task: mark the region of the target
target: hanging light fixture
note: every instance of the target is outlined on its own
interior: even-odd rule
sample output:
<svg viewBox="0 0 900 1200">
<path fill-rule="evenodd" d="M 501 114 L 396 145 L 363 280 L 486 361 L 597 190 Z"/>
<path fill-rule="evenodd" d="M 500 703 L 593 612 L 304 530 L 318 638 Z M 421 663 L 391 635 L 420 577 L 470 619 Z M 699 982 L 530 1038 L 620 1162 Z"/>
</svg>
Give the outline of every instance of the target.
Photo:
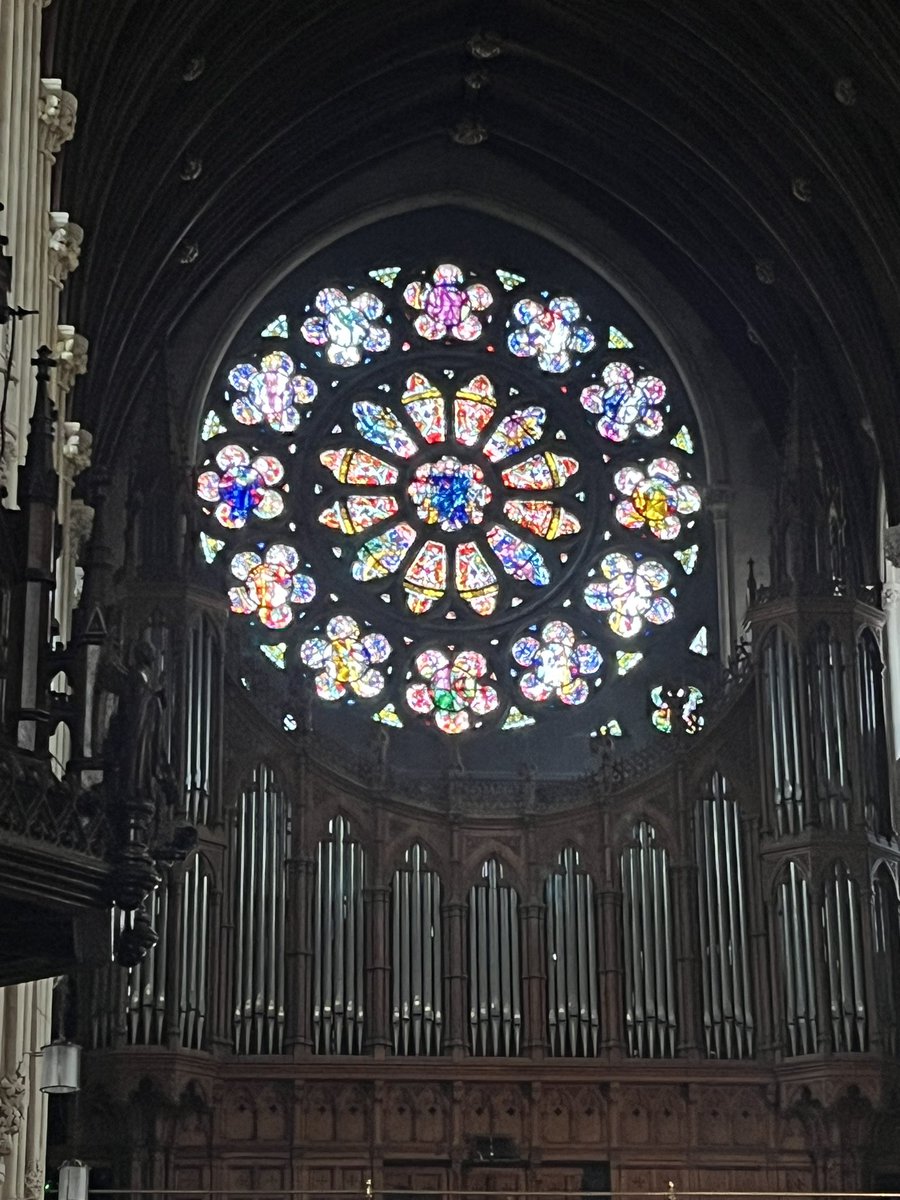
<svg viewBox="0 0 900 1200">
<path fill-rule="evenodd" d="M 87 1200 L 89 1176 L 90 1170 L 89 1166 L 77 1159 L 67 1160 L 61 1165 L 59 1173 L 58 1200 Z"/>
<path fill-rule="evenodd" d="M 63 1039 L 58 1039 L 42 1047 L 42 1079 L 40 1090 L 45 1093 L 54 1094 L 71 1094 L 80 1090 L 80 1064 L 81 1046 Z"/>
</svg>

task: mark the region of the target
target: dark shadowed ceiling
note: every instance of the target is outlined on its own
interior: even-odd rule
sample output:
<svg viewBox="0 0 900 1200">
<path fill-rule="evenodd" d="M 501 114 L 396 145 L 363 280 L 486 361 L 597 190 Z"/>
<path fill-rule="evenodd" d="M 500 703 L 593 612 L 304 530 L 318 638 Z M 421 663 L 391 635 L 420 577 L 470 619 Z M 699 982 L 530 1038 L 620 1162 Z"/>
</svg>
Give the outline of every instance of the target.
<svg viewBox="0 0 900 1200">
<path fill-rule="evenodd" d="M 539 0 L 486 4 L 435 1 L 414 5 L 378 0 L 62 0 L 50 9 L 45 72 L 60 76 L 79 101 L 77 134 L 62 156 L 55 203 L 87 229 L 82 263 L 66 291 L 67 318 L 91 339 L 91 370 L 79 387 L 80 416 L 97 432 L 97 458 L 110 460 L 135 424 L 149 370 L 189 314 L 219 289 L 233 288 L 236 263 L 252 264 L 258 242 L 279 229 L 303 230 L 305 213 L 334 199 L 333 221 L 364 221 L 366 200 L 354 180 L 389 179 L 394 207 L 419 207 L 426 192 L 501 203 L 525 221 L 538 221 L 527 179 L 596 215 L 622 245 L 635 247 L 695 311 L 751 390 L 776 440 L 796 377 L 823 414 L 823 433 L 853 461 L 872 490 L 879 455 L 886 471 L 893 521 L 900 520 L 900 434 L 896 398 L 900 318 L 900 170 L 900 8 L 889 0 Z"/>
</svg>

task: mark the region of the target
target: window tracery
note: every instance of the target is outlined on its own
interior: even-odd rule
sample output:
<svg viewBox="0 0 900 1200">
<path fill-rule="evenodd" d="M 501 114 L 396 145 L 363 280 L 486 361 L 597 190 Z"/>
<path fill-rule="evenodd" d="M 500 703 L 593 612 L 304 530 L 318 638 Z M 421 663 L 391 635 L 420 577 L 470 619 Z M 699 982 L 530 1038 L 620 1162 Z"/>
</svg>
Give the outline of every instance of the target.
<svg viewBox="0 0 900 1200">
<path fill-rule="evenodd" d="M 319 698 L 399 729 L 424 724 L 444 733 L 530 728 L 547 714 L 584 709 L 593 728 L 609 714 L 592 713 L 594 692 L 631 689 L 626 735 L 665 729 L 658 688 L 685 687 L 700 701 L 679 617 L 695 572 L 701 576 L 705 530 L 690 409 L 653 361 L 659 349 L 597 320 L 583 298 L 540 288 L 540 281 L 498 267 L 498 288 L 485 282 L 489 273 L 450 261 L 415 268 L 382 266 L 307 295 L 306 311 L 267 313 L 255 329 L 255 351 L 238 347 L 199 430 L 207 456 L 197 473 L 196 493 L 207 519 L 200 539 L 203 559 L 229 578 L 231 610 L 249 621 L 259 653 L 288 676 L 306 675 Z M 645 662 L 664 625 L 677 627 L 683 668 L 666 649 L 667 674 Z"/>
</svg>

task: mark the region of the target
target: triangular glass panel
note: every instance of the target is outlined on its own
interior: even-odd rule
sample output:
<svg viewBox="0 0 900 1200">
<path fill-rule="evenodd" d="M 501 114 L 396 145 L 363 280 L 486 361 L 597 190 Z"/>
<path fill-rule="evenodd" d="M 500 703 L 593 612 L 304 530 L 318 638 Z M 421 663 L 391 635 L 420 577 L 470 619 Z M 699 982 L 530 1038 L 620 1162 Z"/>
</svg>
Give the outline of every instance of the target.
<svg viewBox="0 0 900 1200">
<path fill-rule="evenodd" d="M 613 326 L 609 326 L 608 349 L 613 350 L 618 350 L 633 349 L 634 345 L 620 330 Z"/>
<path fill-rule="evenodd" d="M 623 731 L 618 721 L 613 718 L 606 723 L 600 726 L 597 731 L 597 735 L 601 737 L 619 737 L 623 736 Z"/>
<path fill-rule="evenodd" d="M 689 650 L 693 653 L 703 656 L 708 655 L 708 633 L 707 628 L 704 624 L 697 632 L 689 645 Z"/>
<path fill-rule="evenodd" d="M 619 675 L 625 675 L 632 669 L 642 660 L 643 656 L 642 652 L 632 652 L 616 651 L 617 668 Z"/>
<path fill-rule="evenodd" d="M 212 563 L 219 552 L 225 545 L 224 541 L 211 537 L 204 532 L 200 533 L 200 545 L 204 558 L 207 563 Z"/>
<path fill-rule="evenodd" d="M 388 288 L 392 287 L 401 269 L 398 265 L 395 267 L 386 267 L 373 269 L 368 272 L 369 277 L 381 283 Z"/>
<path fill-rule="evenodd" d="M 277 644 L 271 645 L 260 644 L 260 649 L 264 656 L 279 669 L 285 670 L 285 655 L 287 647 L 286 643 L 282 642 Z"/>
<path fill-rule="evenodd" d="M 676 433 L 670 440 L 670 444 L 688 454 L 693 454 L 694 450 L 694 444 L 690 433 L 686 426 L 682 425 Z"/>
<path fill-rule="evenodd" d="M 203 422 L 201 433 L 202 440 L 207 441 L 220 434 L 226 432 L 226 427 L 219 416 L 214 410 L 210 410 L 206 415 Z"/>
<path fill-rule="evenodd" d="M 525 282 L 525 277 L 516 274 L 503 269 L 496 269 L 496 274 L 505 291 L 510 291 Z"/>
<path fill-rule="evenodd" d="M 515 706 L 511 706 L 507 716 L 501 727 L 502 731 L 525 728 L 537 724 L 534 718 L 523 713 Z"/>
<path fill-rule="evenodd" d="M 286 314 L 280 314 L 269 323 L 261 332 L 261 337 L 269 337 L 288 338 L 288 320 Z"/>
<path fill-rule="evenodd" d="M 674 556 L 680 564 L 686 574 L 690 575 L 695 569 L 698 557 L 699 547 L 695 544 L 683 549 L 674 551 Z"/>
<path fill-rule="evenodd" d="M 394 728 L 403 728 L 403 723 L 396 711 L 394 704 L 389 703 L 373 715 L 373 720 Z"/>
</svg>

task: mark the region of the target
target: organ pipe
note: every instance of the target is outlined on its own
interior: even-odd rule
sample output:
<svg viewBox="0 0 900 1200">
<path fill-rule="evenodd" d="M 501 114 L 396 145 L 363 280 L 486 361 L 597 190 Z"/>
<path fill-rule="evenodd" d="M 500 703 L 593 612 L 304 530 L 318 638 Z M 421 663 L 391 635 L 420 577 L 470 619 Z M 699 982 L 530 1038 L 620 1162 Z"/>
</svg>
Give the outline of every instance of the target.
<svg viewBox="0 0 900 1200">
<path fill-rule="evenodd" d="M 806 822 L 806 802 L 801 735 L 801 707 L 798 657 L 796 646 L 781 627 L 775 629 L 765 646 L 763 683 L 769 730 L 770 761 L 776 828 L 779 835 L 800 833 Z"/>
<path fill-rule="evenodd" d="M 810 736 L 810 755 L 814 790 L 822 826 L 837 830 L 848 829 L 850 784 L 847 738 L 850 727 L 845 688 L 845 670 L 843 646 L 828 627 L 823 625 L 811 636 L 806 653 L 806 681 Z"/>
<path fill-rule="evenodd" d="M 197 854 L 185 871 L 182 896 L 179 1019 L 179 1033 L 182 1046 L 191 1049 L 205 1049 L 206 1022 L 208 1007 L 208 973 L 210 942 L 211 875 L 205 861 Z"/>
<path fill-rule="evenodd" d="M 817 1047 L 818 1021 L 811 921 L 811 905 L 808 883 L 796 863 L 791 861 L 784 879 L 778 885 L 777 901 L 778 935 L 787 1054 L 794 1055 L 815 1053 Z"/>
<path fill-rule="evenodd" d="M 317 858 L 313 1015 L 314 1047 L 318 1053 L 356 1054 L 362 1051 L 364 1022 L 364 935 L 363 892 L 365 884 L 365 855 L 359 844 L 351 840 L 349 824 L 339 815 L 329 823 L 329 837 L 318 843 Z"/>
<path fill-rule="evenodd" d="M 394 1052 L 398 1054 L 440 1054 L 442 1039 L 442 975 L 440 918 L 441 880 L 428 866 L 426 851 L 417 843 L 406 852 L 406 868 L 395 871 L 392 883 L 391 917 L 392 973 L 392 1035 Z"/>
<path fill-rule="evenodd" d="M 857 715 L 860 744 L 861 784 L 863 808 L 867 825 L 870 831 L 882 837 L 891 837 L 892 831 L 887 756 L 881 653 L 874 635 L 868 628 L 862 634 L 857 644 Z"/>
<path fill-rule="evenodd" d="M 694 823 L 700 927 L 704 1033 L 707 1054 L 711 1057 L 728 1058 L 751 1057 L 754 1052 L 755 1030 L 750 969 L 750 953 L 745 906 L 744 858 L 739 809 L 727 793 L 727 782 L 717 773 L 713 776 L 709 796 L 698 804 Z"/>
<path fill-rule="evenodd" d="M 206 825 L 210 820 L 209 806 L 212 787 L 213 745 L 219 689 L 218 684 L 220 658 L 218 637 L 210 621 L 203 617 L 191 629 L 185 641 L 185 697 L 183 709 L 184 781 L 185 806 L 191 823 Z"/>
<path fill-rule="evenodd" d="M 597 1055 L 599 1040 L 599 1006 L 595 943 L 596 939 L 592 880 L 581 868 L 578 852 L 568 847 L 560 854 L 559 869 L 549 876 L 545 885 L 549 1040 L 552 1053 L 560 1055 Z"/>
<path fill-rule="evenodd" d="M 522 1016 L 518 907 L 518 894 L 502 881 L 502 867 L 494 858 L 483 863 L 482 874 L 484 882 L 471 888 L 469 908 L 469 957 L 470 1049 L 474 1055 L 516 1056 L 520 1051 Z"/>
<path fill-rule="evenodd" d="M 834 866 L 833 873 L 826 882 L 822 914 L 828 982 L 832 1049 L 836 1052 L 866 1051 L 867 1047 L 867 1010 L 857 888 L 846 867 L 839 863 Z"/>
<path fill-rule="evenodd" d="M 655 844 L 655 830 L 643 820 L 634 829 L 634 845 L 627 847 L 622 853 L 624 972 L 626 1029 L 629 1052 L 636 1057 L 666 1057 L 674 1055 L 677 1023 L 673 949 L 674 945 L 667 851 Z"/>
<path fill-rule="evenodd" d="M 236 1054 L 282 1053 L 285 1015 L 284 964 L 286 878 L 286 860 L 289 854 L 290 833 L 286 802 L 271 770 L 263 763 L 254 770 L 251 786 L 243 791 L 237 808 L 233 833 L 234 864 L 232 906 L 234 941 L 232 984 L 233 1041 Z"/>
</svg>

